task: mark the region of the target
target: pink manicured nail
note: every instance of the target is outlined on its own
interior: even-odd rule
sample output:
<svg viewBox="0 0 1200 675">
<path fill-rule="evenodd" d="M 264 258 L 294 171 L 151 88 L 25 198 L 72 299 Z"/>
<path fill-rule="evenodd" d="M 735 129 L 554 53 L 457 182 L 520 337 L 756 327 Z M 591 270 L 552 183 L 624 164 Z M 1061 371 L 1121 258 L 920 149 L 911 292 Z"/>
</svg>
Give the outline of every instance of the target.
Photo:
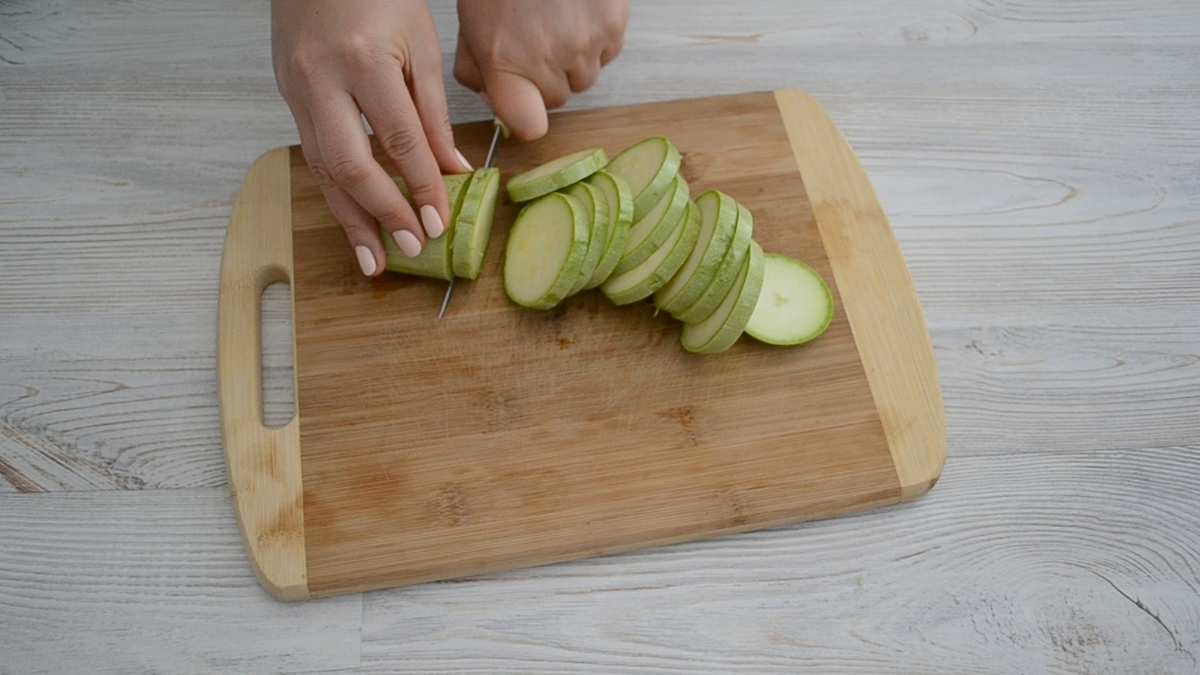
<svg viewBox="0 0 1200 675">
<path fill-rule="evenodd" d="M 411 258 L 415 257 L 420 254 L 422 248 L 420 243 L 412 233 L 406 230 L 398 230 L 393 233 L 393 238 L 403 254 Z"/>
<path fill-rule="evenodd" d="M 377 265 L 374 255 L 368 247 L 364 246 L 358 246 L 354 249 L 361 268 L 364 275 L 369 276 L 373 275 L 376 270 Z"/>
<path fill-rule="evenodd" d="M 426 233 L 430 238 L 437 238 L 444 232 L 445 228 L 443 223 L 435 207 L 427 204 L 420 208 L 421 219 Z"/>
<path fill-rule="evenodd" d="M 456 155 L 462 165 L 469 171 L 474 171 L 473 167 L 459 150 L 455 149 Z"/>
</svg>

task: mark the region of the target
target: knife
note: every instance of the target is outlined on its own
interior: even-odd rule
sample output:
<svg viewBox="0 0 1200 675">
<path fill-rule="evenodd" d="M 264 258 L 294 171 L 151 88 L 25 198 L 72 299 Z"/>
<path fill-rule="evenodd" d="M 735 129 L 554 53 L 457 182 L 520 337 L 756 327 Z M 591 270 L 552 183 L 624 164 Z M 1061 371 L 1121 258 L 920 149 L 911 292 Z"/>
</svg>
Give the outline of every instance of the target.
<svg viewBox="0 0 1200 675">
<path fill-rule="evenodd" d="M 494 121 L 495 128 L 489 149 L 484 163 L 483 168 L 490 168 L 494 165 L 495 156 L 499 141 L 502 134 L 507 136 L 508 134 L 502 122 L 497 117 Z M 452 296 L 456 277 L 451 276 L 448 287 L 442 302 L 440 310 L 438 314 L 438 320 L 442 319 Z"/>
</svg>

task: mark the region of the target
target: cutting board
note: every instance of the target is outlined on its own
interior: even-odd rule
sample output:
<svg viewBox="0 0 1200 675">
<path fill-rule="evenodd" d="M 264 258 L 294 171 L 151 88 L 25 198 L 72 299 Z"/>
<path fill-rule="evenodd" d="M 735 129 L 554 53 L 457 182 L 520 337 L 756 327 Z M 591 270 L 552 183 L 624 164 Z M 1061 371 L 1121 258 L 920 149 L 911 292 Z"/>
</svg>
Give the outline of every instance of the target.
<svg viewBox="0 0 1200 675">
<path fill-rule="evenodd" d="M 705 356 L 686 353 L 679 344 L 680 324 L 646 303 L 617 308 L 597 292 L 582 293 L 549 312 L 520 308 L 506 299 L 500 279 L 506 235 L 518 208 L 502 194 L 493 237 L 479 281 L 459 281 L 445 319 L 436 319 L 446 282 L 398 275 L 364 278 L 297 147 L 271 149 L 250 167 L 231 214 L 222 262 L 218 322 L 219 399 L 229 484 L 248 556 L 264 588 L 277 598 L 291 600 L 488 573 L 790 524 L 912 499 L 928 491 L 940 475 L 945 451 L 944 415 L 931 343 L 905 261 L 864 171 L 838 129 L 818 103 L 800 90 L 781 90 L 554 114 L 547 137 L 531 143 L 503 142 L 496 160 L 504 179 L 573 150 L 602 145 L 611 156 L 642 137 L 665 134 L 680 149 L 692 196 L 716 187 L 748 206 L 755 216 L 754 236 L 764 249 L 805 260 L 824 276 L 833 290 L 837 310 L 828 332 L 809 345 L 773 348 L 745 336 L 725 354 Z M 263 288 L 276 281 L 290 282 L 293 303 L 296 417 L 282 429 L 266 428 L 261 413 L 260 299 Z M 482 164 L 493 127 L 486 121 L 455 126 L 457 144 L 474 164 Z"/>
</svg>

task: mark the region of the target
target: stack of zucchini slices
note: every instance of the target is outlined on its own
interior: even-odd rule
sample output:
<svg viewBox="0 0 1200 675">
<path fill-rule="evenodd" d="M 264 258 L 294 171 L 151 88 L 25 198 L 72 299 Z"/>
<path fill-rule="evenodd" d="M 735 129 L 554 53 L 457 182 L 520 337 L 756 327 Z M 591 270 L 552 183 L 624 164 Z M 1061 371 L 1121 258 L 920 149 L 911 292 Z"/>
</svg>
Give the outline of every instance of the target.
<svg viewBox="0 0 1200 675">
<path fill-rule="evenodd" d="M 575 294 L 596 287 L 617 306 L 652 298 L 654 305 L 682 322 L 681 343 L 691 353 L 720 353 L 732 347 L 744 332 L 768 344 L 793 345 L 811 341 L 827 330 L 833 314 L 833 298 L 823 278 L 806 264 L 783 255 L 765 252 L 753 238 L 754 217 L 748 209 L 726 194 L 713 188 L 692 199 L 688 184 L 680 174 L 681 154 L 665 137 L 657 136 L 638 141 L 609 161 L 602 147 L 587 149 L 558 158 L 512 178 L 505 187 L 513 202 L 525 202 L 509 234 L 503 269 L 505 293 L 516 304 L 537 309 L 550 309 Z"/>
</svg>

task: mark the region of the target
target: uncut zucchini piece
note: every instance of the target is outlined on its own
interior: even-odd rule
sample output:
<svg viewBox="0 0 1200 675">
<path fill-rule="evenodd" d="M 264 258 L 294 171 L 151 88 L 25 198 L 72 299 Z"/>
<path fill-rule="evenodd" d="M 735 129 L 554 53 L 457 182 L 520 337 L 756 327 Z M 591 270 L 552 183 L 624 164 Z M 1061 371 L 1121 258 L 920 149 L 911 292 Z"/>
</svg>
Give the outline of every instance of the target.
<svg viewBox="0 0 1200 675">
<path fill-rule="evenodd" d="M 684 212 L 689 202 L 690 192 L 688 184 L 680 175 L 672 181 L 672 186 L 645 216 L 640 220 L 635 220 L 631 227 L 622 255 L 612 274 L 617 276 L 639 265 L 653 253 L 671 233 L 672 229 Z"/>
<path fill-rule="evenodd" d="M 508 237 L 503 272 L 505 292 L 512 301 L 520 305 L 537 309 L 549 309 L 560 303 L 577 279 L 586 254 L 588 239 L 586 216 L 583 205 L 574 197 L 558 192 L 553 192 L 526 205 L 517 216 Z"/>
<path fill-rule="evenodd" d="M 455 222 L 462 204 L 462 199 L 471 181 L 472 174 L 445 174 L 443 178 L 451 210 L 451 217 L 443 234 L 436 238 L 426 238 L 425 245 L 417 256 L 410 258 L 399 249 L 391 234 L 379 223 L 378 228 L 385 251 L 385 269 L 392 272 L 435 278 L 450 281 L 454 275 L 452 257 L 455 234 Z M 402 179 L 396 176 L 395 181 L 405 197 L 410 199 L 410 194 Z"/>
<path fill-rule="evenodd" d="M 565 188 L 561 191 L 579 199 L 583 205 L 589 221 L 589 238 L 586 256 L 578 278 L 568 293 L 568 297 L 580 292 L 595 273 L 608 242 L 609 222 L 608 203 L 602 191 L 585 182 L 581 181 Z"/>
<path fill-rule="evenodd" d="M 633 203 L 631 191 L 627 182 L 621 178 L 602 170 L 585 180 L 589 184 L 598 188 L 605 196 L 609 210 L 608 241 L 597 268 L 588 282 L 584 286 L 585 290 L 598 287 L 611 276 L 623 253 L 632 222 Z"/>
<path fill-rule="evenodd" d="M 808 342 L 823 334 L 830 324 L 835 310 L 831 292 L 824 280 L 813 268 L 798 260 L 779 254 L 765 254 L 763 287 L 745 331 L 757 340 L 774 345 L 790 346 Z"/>
<path fill-rule="evenodd" d="M 669 188 L 672 181 L 679 172 L 681 156 L 678 150 L 664 136 L 654 136 L 642 140 L 628 147 L 611 160 L 605 168 L 609 172 L 620 176 L 628 182 L 634 199 L 634 207 L 633 218 L 634 222 L 643 218 Z"/>
<path fill-rule="evenodd" d="M 709 316 L 697 323 L 685 324 L 681 332 L 681 341 L 685 349 L 693 353 L 712 354 L 723 352 L 733 346 L 742 334 L 752 315 L 761 291 L 764 274 L 764 253 L 758 242 L 752 241 L 741 271 L 729 293 Z"/>
<path fill-rule="evenodd" d="M 735 233 L 738 219 L 737 203 L 729 195 L 714 189 L 701 194 L 695 201 L 701 217 L 702 225 L 696 244 L 685 264 L 669 282 L 655 293 L 655 305 L 671 314 L 685 309 L 697 300 L 713 279 L 724 255 L 728 249 Z"/>
<path fill-rule="evenodd" d="M 453 275 L 474 280 L 478 278 L 490 240 L 500 183 L 500 171 L 495 168 L 486 168 L 475 171 L 463 195 L 458 214 L 453 220 L 455 224 L 452 251 Z"/>
<path fill-rule="evenodd" d="M 753 217 L 750 211 L 739 203 L 737 207 L 738 211 L 738 219 L 733 238 L 712 280 L 692 305 L 677 313 L 671 313 L 674 317 L 686 323 L 695 323 L 707 317 L 722 301 L 734 283 L 744 261 L 750 250 L 753 232 Z"/>
<path fill-rule="evenodd" d="M 511 178 L 507 184 L 507 190 L 512 201 L 517 203 L 528 201 L 555 191 L 584 179 L 607 165 L 607 156 L 603 148 L 596 147 L 572 153 L 543 164 Z"/>
<path fill-rule="evenodd" d="M 614 304 L 625 305 L 649 297 L 672 277 L 684 263 L 695 245 L 701 228 L 701 221 L 698 209 L 690 201 L 667 239 L 655 252 L 641 264 L 622 274 L 610 277 L 600 288 Z"/>
</svg>

